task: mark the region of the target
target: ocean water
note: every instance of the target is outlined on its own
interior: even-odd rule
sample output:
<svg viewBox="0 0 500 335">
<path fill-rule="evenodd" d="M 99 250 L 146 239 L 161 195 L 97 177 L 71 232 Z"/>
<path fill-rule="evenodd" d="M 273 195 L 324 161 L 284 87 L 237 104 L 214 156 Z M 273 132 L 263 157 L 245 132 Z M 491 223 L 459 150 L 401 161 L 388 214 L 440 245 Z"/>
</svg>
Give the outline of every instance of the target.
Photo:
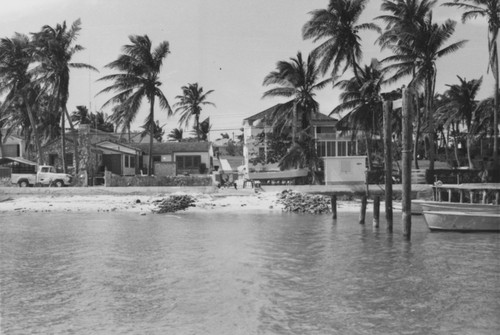
<svg viewBox="0 0 500 335">
<path fill-rule="evenodd" d="M 366 225 L 359 225 L 357 214 L 341 213 L 335 222 L 330 215 L 262 214 L 198 214 L 150 215 L 98 213 L 24 214 L 12 213 L 0 217 L 0 334 L 500 334 L 500 234 L 429 233 L 421 217 L 413 217 L 413 233 L 411 242 L 403 241 L 398 221 L 393 234 L 386 233 L 383 218 L 379 229 L 372 228 L 369 214 Z"/>
</svg>

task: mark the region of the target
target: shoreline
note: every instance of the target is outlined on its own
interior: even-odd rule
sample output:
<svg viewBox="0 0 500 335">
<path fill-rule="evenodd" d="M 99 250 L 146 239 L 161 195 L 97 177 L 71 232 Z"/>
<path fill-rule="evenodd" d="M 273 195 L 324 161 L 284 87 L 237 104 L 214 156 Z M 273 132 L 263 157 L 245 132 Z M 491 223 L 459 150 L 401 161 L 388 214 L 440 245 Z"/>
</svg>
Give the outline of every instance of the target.
<svg viewBox="0 0 500 335">
<path fill-rule="evenodd" d="M 226 189 L 213 193 L 176 192 L 172 193 L 144 194 L 72 194 L 69 188 L 63 192 L 8 194 L 0 193 L 0 213 L 35 213 L 88 212 L 127 212 L 142 215 L 154 214 L 153 210 L 157 208 L 157 203 L 171 195 L 190 195 L 196 199 L 195 206 L 179 212 L 218 213 L 224 212 L 245 213 L 279 213 L 283 212 L 283 205 L 277 202 L 279 192 L 255 192 L 251 189 L 236 191 Z M 337 212 L 359 212 L 360 201 L 352 200 L 338 200 L 337 205 Z M 367 206 L 367 212 L 372 211 L 372 206 Z M 381 212 L 385 211 L 382 201 L 381 205 Z"/>
</svg>

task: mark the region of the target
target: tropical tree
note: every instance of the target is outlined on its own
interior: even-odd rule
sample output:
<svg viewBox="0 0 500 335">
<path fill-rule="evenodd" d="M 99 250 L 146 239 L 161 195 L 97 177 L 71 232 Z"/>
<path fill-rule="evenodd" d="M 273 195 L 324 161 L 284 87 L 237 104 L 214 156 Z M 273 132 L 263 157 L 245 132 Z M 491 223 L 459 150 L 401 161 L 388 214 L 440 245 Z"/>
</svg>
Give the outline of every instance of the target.
<svg viewBox="0 0 500 335">
<path fill-rule="evenodd" d="M 86 106 L 76 106 L 77 110 L 72 112 L 71 115 L 71 120 L 75 125 L 84 124 L 91 124 L 92 120 L 91 119 L 91 115 L 88 110 Z"/>
<path fill-rule="evenodd" d="M 401 35 L 414 34 L 418 34 L 419 30 L 425 25 L 426 19 L 431 15 L 431 11 L 437 0 L 384 0 L 381 6 L 381 10 L 390 13 L 375 17 L 387 23 L 385 29 L 378 40 L 379 43 L 383 49 L 390 49 L 396 54 L 403 54 L 407 53 L 408 46 L 400 44 Z M 421 131 L 421 119 L 420 100 L 418 96 L 415 100 L 416 105 L 414 118 L 415 122 L 414 160 L 415 168 L 418 169 L 419 140 Z M 415 76 L 417 65 L 414 63 L 411 74 L 413 79 Z M 407 42 L 412 43 L 411 38 Z M 421 83 L 414 82 L 416 85 Z"/>
<path fill-rule="evenodd" d="M 27 35 L 16 33 L 11 39 L 3 37 L 0 41 L 0 95 L 6 95 L 5 100 L 0 110 L 0 119 L 4 124 L 7 112 L 20 114 L 18 115 L 11 115 L 11 119 L 24 120 L 29 122 L 22 122 L 22 125 L 26 127 L 25 131 L 29 130 L 29 134 L 33 135 L 35 147 L 37 152 L 37 160 L 40 165 L 43 159 L 37 121 L 33 108 L 39 95 L 40 87 L 34 84 L 29 69 L 32 59 L 32 52 L 31 43 Z M 22 116 L 27 114 L 27 119 Z M 31 136 L 27 136 L 28 142 Z"/>
<path fill-rule="evenodd" d="M 316 92 L 332 82 L 331 78 L 320 81 L 320 75 L 319 70 L 313 57 L 310 54 L 304 62 L 301 52 L 298 52 L 296 58 L 290 58 L 290 61 L 279 61 L 276 66 L 276 70 L 268 74 L 265 78 L 263 84 L 265 86 L 273 85 L 275 86 L 264 93 L 262 97 L 279 97 L 292 98 L 286 102 L 279 105 L 275 110 L 272 116 L 274 127 L 284 121 L 282 127 L 290 127 L 288 120 L 292 120 L 292 143 L 295 143 L 296 139 L 297 120 L 299 116 L 302 122 L 300 128 L 303 135 L 307 131 L 311 132 L 310 123 L 313 113 L 319 112 L 319 105 L 315 98 Z"/>
<path fill-rule="evenodd" d="M 167 135 L 169 141 L 174 141 L 181 142 L 183 139 L 183 129 L 175 128 Z"/>
<path fill-rule="evenodd" d="M 174 104 L 176 114 L 177 113 L 181 113 L 181 116 L 179 120 L 179 125 L 187 127 L 190 121 L 193 116 L 195 117 L 195 127 L 197 130 L 200 126 L 199 117 L 202 110 L 202 106 L 210 105 L 215 107 L 215 104 L 206 100 L 208 95 L 214 91 L 210 90 L 203 94 L 203 88 L 198 86 L 198 82 L 193 84 L 189 84 L 181 87 L 183 94 L 175 97 L 179 101 Z M 199 132 L 196 133 L 198 141 L 200 140 Z"/>
<path fill-rule="evenodd" d="M 372 60 L 371 64 L 366 66 L 362 69 L 358 69 L 358 78 L 354 77 L 348 80 L 339 81 L 335 86 L 340 88 L 344 91 L 340 94 L 341 103 L 329 114 L 337 114 L 341 115 L 342 112 L 349 111 L 338 121 L 337 128 L 346 130 L 361 131 L 364 133 L 369 169 L 373 166 L 370 140 L 374 133 L 381 129 L 382 113 L 382 105 L 381 88 L 383 81 L 383 76 L 381 71 L 380 64 L 377 60 Z"/>
<path fill-rule="evenodd" d="M 388 82 L 394 82 L 405 76 L 414 75 L 408 86 L 414 88 L 423 86 L 425 99 L 424 103 L 425 107 L 425 115 L 428 126 L 428 137 L 430 145 L 429 150 L 429 169 L 434 170 L 435 152 L 435 130 L 433 116 L 433 102 L 435 90 L 435 85 L 437 73 L 436 61 L 441 58 L 454 52 L 461 48 L 467 42 L 464 40 L 458 41 L 447 46 L 443 46 L 453 34 L 455 30 L 456 22 L 451 20 L 447 20 L 442 24 L 437 24 L 432 21 L 432 15 L 428 15 L 424 20 L 424 24 L 418 27 L 417 31 L 404 31 L 399 34 L 400 39 L 397 48 L 393 48 L 394 55 L 388 57 L 382 61 L 390 64 L 384 68 L 388 71 L 396 71 L 388 80 Z"/>
<path fill-rule="evenodd" d="M 78 172 L 78 166 L 79 162 L 77 136 L 70 118 L 67 108 L 67 103 L 69 96 L 70 68 L 94 70 L 97 71 L 93 66 L 83 63 L 75 63 L 70 61 L 77 52 L 84 50 L 82 46 L 74 43 L 81 29 L 81 22 L 79 18 L 68 28 L 65 21 L 53 27 L 46 25 L 42 27 L 41 31 L 33 34 L 34 54 L 34 60 L 39 64 L 35 69 L 38 79 L 46 86 L 50 88 L 52 98 L 51 105 L 61 116 L 61 140 L 62 162 L 63 171 L 66 172 L 65 151 L 65 129 L 66 117 L 74 135 L 75 155 L 75 172 Z"/>
<path fill-rule="evenodd" d="M 499 95 L 499 65 L 497 39 L 500 27 L 500 2 L 496 0 L 454 0 L 454 2 L 448 2 L 443 4 L 443 6 L 456 7 L 466 10 L 462 15 L 462 23 L 478 17 L 485 17 L 488 21 L 488 44 L 489 60 L 488 69 L 491 69 L 495 80 L 494 93 L 493 126 L 493 135 L 494 139 L 493 146 L 493 158 L 497 166 L 498 164 L 498 133 Z"/>
<path fill-rule="evenodd" d="M 371 30 L 380 31 L 380 29 L 375 23 L 364 23 L 358 24 L 357 22 L 366 6 L 367 0 L 330 0 L 326 9 L 318 9 L 310 12 L 311 16 L 310 20 L 303 26 L 302 33 L 304 39 L 312 39 L 313 42 L 322 41 L 320 45 L 315 48 L 313 52 L 314 57 L 319 59 L 319 70 L 324 74 L 331 68 L 332 77 L 336 77 L 340 70 L 343 74 L 350 67 L 353 71 L 355 77 L 358 77 L 360 67 L 359 62 L 362 56 L 361 39 L 358 32 L 365 30 Z"/>
<path fill-rule="evenodd" d="M 273 113 L 272 117 L 274 129 L 281 124 L 281 127 L 290 127 L 288 120 L 292 120 L 292 147 L 297 143 L 296 138 L 297 120 L 300 115 L 301 122 L 301 138 L 307 137 L 313 138 L 312 129 L 310 123 L 313 113 L 319 113 L 319 105 L 315 98 L 316 92 L 332 82 L 331 78 L 320 80 L 320 72 L 313 57 L 310 54 L 304 62 L 301 52 L 298 52 L 296 58 L 291 58 L 290 61 L 279 61 L 276 66 L 276 70 L 268 74 L 264 79 L 263 86 L 273 85 L 275 86 L 264 93 L 262 97 L 283 97 L 291 99 L 277 107 Z M 309 150 L 310 146 L 302 146 L 299 148 Z M 311 170 L 315 167 L 310 165 Z M 314 177 L 314 171 L 311 171 Z"/>
<path fill-rule="evenodd" d="M 468 133 L 466 137 L 467 141 L 467 155 L 469 168 L 474 169 L 471 153 L 471 147 L 473 139 L 475 135 L 472 128 L 476 110 L 479 102 L 475 98 L 482 84 L 482 78 L 474 80 L 468 81 L 464 78 L 457 76 L 459 80 L 459 84 L 451 85 L 446 85 L 450 88 L 445 92 L 446 102 L 439 107 L 436 111 L 437 114 L 444 114 L 445 124 L 452 122 L 456 122 L 457 126 L 456 132 L 459 133 L 458 124 L 464 122 Z"/>
<path fill-rule="evenodd" d="M 115 82 L 97 94 L 112 92 L 117 93 L 102 106 L 113 104 L 122 112 L 118 115 L 124 120 L 123 124 L 130 124 L 135 118 L 145 97 L 148 100 L 150 109 L 145 124 L 148 124 L 154 121 L 154 115 L 155 99 L 158 98 L 160 108 L 166 109 L 168 116 L 172 115 L 172 110 L 166 97 L 160 89 L 161 83 L 159 77 L 164 58 L 169 54 L 169 43 L 166 41 L 161 42 L 156 48 L 152 49 L 152 43 L 147 35 L 142 36 L 134 35 L 129 37 L 131 43 L 122 47 L 123 54 L 119 55 L 118 59 L 106 65 L 107 68 L 119 71 L 119 73 L 108 75 L 98 79 L 101 81 L 113 81 Z M 150 137 L 148 175 L 152 175 L 152 151 L 154 132 L 153 127 L 149 127 L 150 133 Z"/>
<path fill-rule="evenodd" d="M 163 128 L 165 126 L 160 126 L 158 120 L 157 121 L 152 123 L 148 122 L 140 127 L 144 129 L 143 130 L 140 135 L 142 139 L 143 138 L 148 135 L 151 135 L 152 132 L 153 134 L 154 139 L 161 143 L 165 132 Z M 151 125 L 153 128 L 153 130 L 151 130 Z"/>
<path fill-rule="evenodd" d="M 192 133 L 196 136 L 198 142 L 199 141 L 207 141 L 209 136 L 210 131 L 212 126 L 210 123 L 210 119 L 209 117 L 207 118 L 201 122 L 198 127 L 194 126 L 193 127 Z"/>
</svg>

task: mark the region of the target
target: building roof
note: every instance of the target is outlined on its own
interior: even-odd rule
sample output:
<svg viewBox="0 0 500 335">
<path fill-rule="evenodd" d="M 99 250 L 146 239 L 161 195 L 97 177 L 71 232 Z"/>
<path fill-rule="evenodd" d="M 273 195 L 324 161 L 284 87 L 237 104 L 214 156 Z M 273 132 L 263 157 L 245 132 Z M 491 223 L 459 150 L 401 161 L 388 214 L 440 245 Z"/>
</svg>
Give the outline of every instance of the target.
<svg viewBox="0 0 500 335">
<path fill-rule="evenodd" d="M 153 143 L 153 154 L 158 154 L 162 155 L 175 153 L 180 152 L 208 152 L 211 146 L 211 142 L 165 142 L 161 143 Z M 131 145 L 142 150 L 147 155 L 149 151 L 149 143 L 136 143 Z"/>
<path fill-rule="evenodd" d="M 35 166 L 38 164 L 36 163 L 20 157 L 3 157 L 1 158 L 0 159 L 0 164 L 3 164 L 13 162 L 18 162 L 18 163 L 30 165 Z"/>
<path fill-rule="evenodd" d="M 263 111 L 244 119 L 244 123 L 245 121 L 247 122 L 251 125 L 254 121 L 261 120 L 271 116 L 279 107 L 283 105 L 284 104 L 277 104 Z M 336 122 L 338 121 L 336 119 L 326 115 L 318 112 L 319 113 L 313 113 L 313 114 L 311 122 L 314 126 L 315 125 L 327 123 Z"/>
</svg>

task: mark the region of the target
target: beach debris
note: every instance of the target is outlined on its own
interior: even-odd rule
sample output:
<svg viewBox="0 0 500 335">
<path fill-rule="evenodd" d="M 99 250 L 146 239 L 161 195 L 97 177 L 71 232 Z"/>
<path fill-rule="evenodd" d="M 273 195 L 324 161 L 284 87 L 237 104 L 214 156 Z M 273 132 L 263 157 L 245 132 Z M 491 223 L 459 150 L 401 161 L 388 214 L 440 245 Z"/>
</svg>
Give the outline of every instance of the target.
<svg viewBox="0 0 500 335">
<path fill-rule="evenodd" d="M 189 207 L 194 207 L 195 205 L 196 199 L 189 195 L 172 195 L 156 203 L 157 207 L 156 209 L 153 209 L 153 212 L 158 214 L 163 213 L 170 213 L 178 211 L 187 209 Z"/>
<path fill-rule="evenodd" d="M 283 211 L 288 212 L 300 213 L 319 214 L 331 213 L 331 205 L 330 200 L 328 197 L 321 195 L 317 195 L 302 193 L 291 190 L 285 190 L 278 194 L 278 198 L 277 203 L 278 203 L 283 205 Z"/>
</svg>

